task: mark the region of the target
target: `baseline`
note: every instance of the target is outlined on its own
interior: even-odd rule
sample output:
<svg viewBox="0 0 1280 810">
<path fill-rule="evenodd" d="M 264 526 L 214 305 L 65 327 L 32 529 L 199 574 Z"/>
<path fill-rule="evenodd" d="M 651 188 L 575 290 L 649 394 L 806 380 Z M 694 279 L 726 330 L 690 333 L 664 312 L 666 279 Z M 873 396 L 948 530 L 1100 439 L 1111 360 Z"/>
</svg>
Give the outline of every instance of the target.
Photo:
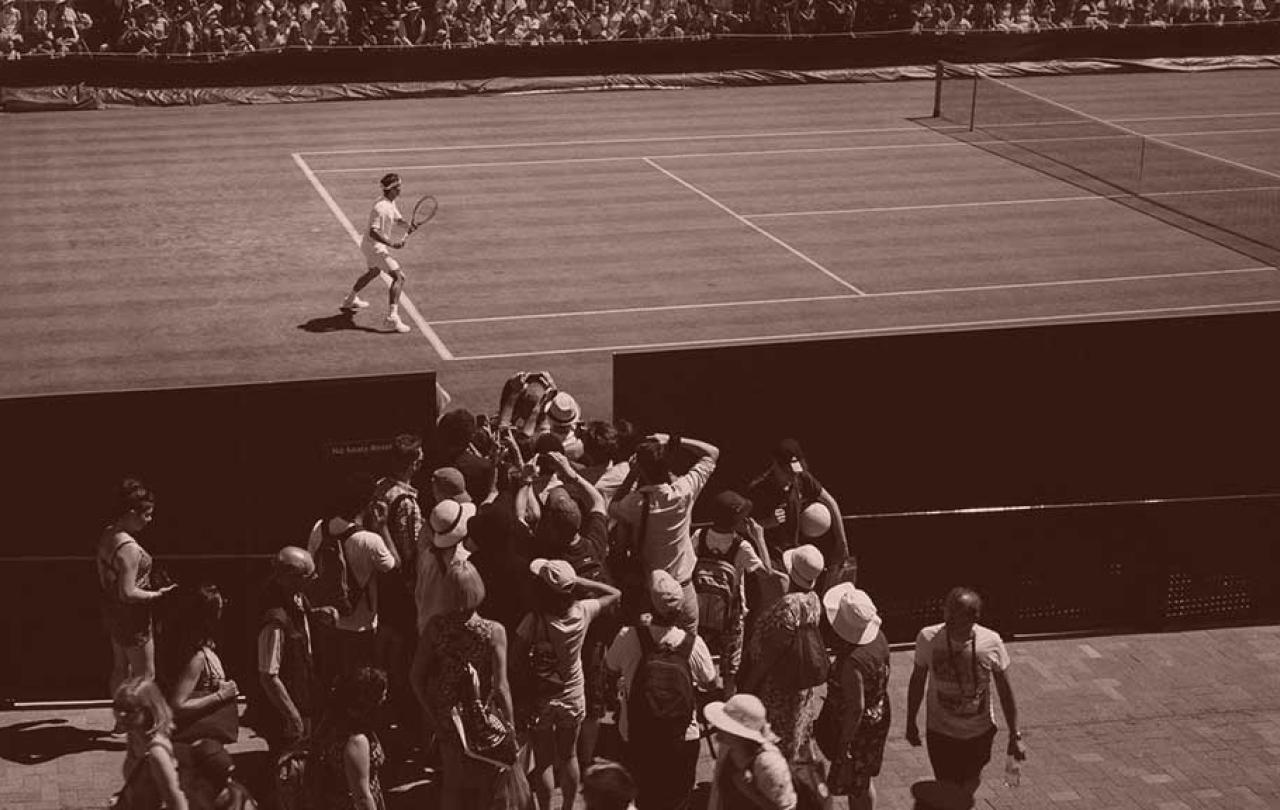
<svg viewBox="0 0 1280 810">
<path fill-rule="evenodd" d="M 618 155 L 595 157 L 573 157 L 540 159 L 483 161 L 313 169 L 316 174 L 364 173 L 382 171 L 439 171 L 443 170 L 609 162 L 766 156 L 771 155 L 809 154 L 970 148 L 974 146 L 1036 143 L 1117 140 L 1140 137 L 1157 141 L 1174 148 L 1226 163 L 1236 162 L 1161 139 L 1166 138 L 1203 137 L 1280 132 L 1280 127 L 1221 130 L 1208 130 L 1145 134 L 1117 126 L 1126 132 L 1112 135 L 1063 136 L 962 141 L 943 141 L 908 144 L 895 143 L 867 145 L 766 149 L 708 152 L 679 152 L 651 155 Z M 1005 124 L 1006 128 L 1042 126 L 1048 123 L 1077 124 L 1094 122 L 1064 121 L 1057 122 L 1037 122 L 1033 124 Z M 512 145 L 508 148 L 527 148 L 562 145 L 554 142 Z M 376 154 L 382 150 L 351 150 L 343 154 Z M 1235 165 L 1277 177 L 1272 172 L 1243 164 Z M 968 127 L 938 127 L 932 131 L 945 132 L 953 129 L 968 131 Z M 607 144 L 611 141 L 583 141 L 576 145 Z M 476 147 L 495 151 L 505 147 L 497 146 Z M 905 131 L 928 132 L 917 127 Z M 636 139 L 639 144 L 651 141 Z M 460 150 L 468 147 L 449 147 Z M 716 136 L 721 140 L 729 136 Z"/>
<path fill-rule="evenodd" d="M 1117 318 L 1127 318 L 1229 310 L 1273 309 L 1280 306 L 1280 298 L 1257 301 L 1094 312 L 1071 314 L 919 324 L 758 336 L 697 339 L 693 340 L 560 349 L 551 349 L 463 356 L 456 359 L 471 361 L 516 359 L 520 358 L 660 349 L 674 349 L 704 346 L 793 341 L 864 335 L 954 331 L 980 328 L 1013 326 L 1043 323 L 1078 323 Z"/>
<path fill-rule="evenodd" d="M 432 325 L 441 326 L 563 319 L 579 317 L 653 313 L 824 302 L 844 300 L 875 299 L 890 299 L 899 297 L 1003 291 L 1051 287 L 1161 280 L 1271 272 L 1278 269 L 1269 265 L 1243 268 L 1092 278 L 944 288 L 933 288 L 879 292 L 848 293 L 844 294 L 698 303 L 690 303 L 637 307 L 626 307 L 546 313 L 540 313 L 433 320 Z"/>
<path fill-rule="evenodd" d="M 349 219 L 313 171 L 299 153 L 293 153 L 292 157 L 301 170 L 351 239 L 358 247 L 361 242 L 361 236 Z M 453 360 L 454 356 L 435 331 L 425 319 L 407 294 L 401 293 L 400 302 L 441 359 L 447 361 Z M 380 277 L 389 288 L 392 283 L 391 279 L 384 273 L 380 273 Z M 450 399 L 449 395 L 440 387 L 441 393 L 446 400 Z"/>
</svg>

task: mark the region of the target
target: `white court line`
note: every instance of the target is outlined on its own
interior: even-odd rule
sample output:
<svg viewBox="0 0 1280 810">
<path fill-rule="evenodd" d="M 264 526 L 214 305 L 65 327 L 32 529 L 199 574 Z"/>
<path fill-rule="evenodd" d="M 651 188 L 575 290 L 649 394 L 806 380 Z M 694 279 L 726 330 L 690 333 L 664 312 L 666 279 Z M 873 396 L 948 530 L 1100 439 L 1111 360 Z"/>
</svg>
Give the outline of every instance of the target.
<svg viewBox="0 0 1280 810">
<path fill-rule="evenodd" d="M 358 247 L 361 241 L 361 236 L 337 203 L 299 153 L 292 153 L 294 160 L 351 239 Z M 410 299 L 402 293 L 400 303 L 443 361 L 453 361 L 454 356 L 427 322 Z M 380 274 L 383 280 L 389 287 L 392 281 L 384 274 Z M 446 401 L 452 398 L 444 391 Z"/>
<path fill-rule="evenodd" d="M 543 141 L 484 144 L 465 144 L 442 146 L 338 150 L 301 152 L 297 154 L 321 156 L 328 155 L 382 154 L 414 152 L 485 150 L 543 147 L 581 146 L 676 142 L 741 139 L 758 139 L 776 137 L 816 137 L 836 135 L 921 131 L 921 126 L 876 128 L 743 133 L 601 139 L 585 140 Z"/>
<path fill-rule="evenodd" d="M 1277 269 L 1269 265 L 1245 268 L 1077 279 L 939 288 L 817 296 L 806 296 L 766 299 L 613 308 L 546 313 L 539 313 L 436 320 L 431 323 L 436 326 L 461 325 L 572 318 L 629 314 L 647 314 L 679 311 L 826 302 L 850 300 L 888 298 L 978 292 L 1009 291 L 1047 287 L 1130 282 L 1269 272 Z"/>
<path fill-rule="evenodd" d="M 777 132 L 729 133 L 698 135 L 582 140 L 540 141 L 481 144 L 464 144 L 390 148 L 305 151 L 296 154 L 305 156 L 355 155 L 364 154 L 394 154 L 416 152 L 476 151 L 523 148 L 690 142 L 719 140 L 812 137 L 840 135 L 930 131 L 919 126 Z M 1280 112 L 1233 113 L 1113 119 L 1125 123 L 1177 121 L 1181 120 L 1212 120 L 1222 118 L 1244 118 L 1278 116 Z M 1060 123 L 1076 123 L 1079 119 L 1070 119 Z"/>
<path fill-rule="evenodd" d="M 748 220 L 711 196 L 656 163 L 652 159 L 644 158 L 645 162 L 652 167 L 732 216 L 753 230 L 769 239 L 852 292 L 859 295 L 863 294 L 862 290 L 832 272 L 814 260 L 764 229 Z"/>
<path fill-rule="evenodd" d="M 621 162 L 635 160 L 657 160 L 747 157 L 767 155 L 816 154 L 841 152 L 888 151 L 923 149 L 948 149 L 977 146 L 1115 140 L 1125 140 L 1136 137 L 1151 139 L 1175 149 L 1187 151 L 1224 162 L 1233 162 L 1174 143 L 1158 140 L 1164 138 L 1243 134 L 1280 131 L 1280 127 L 1255 129 L 1196 131 L 1146 135 L 1124 132 L 1107 135 L 1063 136 L 1040 138 L 1002 139 L 963 141 L 946 141 L 910 144 L 891 144 L 825 147 L 787 148 L 776 149 L 595 157 L 575 157 L 510 161 L 482 161 L 458 163 L 371 166 L 351 168 L 333 168 L 313 169 L 318 174 L 371 173 L 391 171 L 441 170 L 588 163 Z M 1272 173 L 1243 164 L 1235 165 L 1265 174 Z M 928 134 L 933 130 L 918 128 L 912 131 Z"/>
<path fill-rule="evenodd" d="M 754 219 L 895 212 L 993 206 L 1045 204 L 1072 202 L 1107 201 L 1158 197 L 1208 195 L 1244 192 L 1280 190 L 1280 186 L 1252 186 L 1248 187 L 1146 193 L 1142 194 L 1078 195 L 1048 198 L 1033 198 L 891 206 L 760 213 L 743 215 L 748 219 Z"/>
<path fill-rule="evenodd" d="M 940 331 L 955 331 L 974 328 L 1012 326 L 1051 322 L 1057 322 L 1062 324 L 1123 317 L 1162 315 L 1230 309 L 1274 308 L 1280 305 L 1280 299 L 1237 303 L 1208 304 L 1146 309 L 1106 311 L 1100 312 L 958 322 L 950 322 L 775 335 L 699 339 L 695 340 L 546 350 L 462 356 L 460 360 L 476 361 L 593 353 L 684 348 L 703 346 L 807 340 L 848 336 Z"/>
</svg>

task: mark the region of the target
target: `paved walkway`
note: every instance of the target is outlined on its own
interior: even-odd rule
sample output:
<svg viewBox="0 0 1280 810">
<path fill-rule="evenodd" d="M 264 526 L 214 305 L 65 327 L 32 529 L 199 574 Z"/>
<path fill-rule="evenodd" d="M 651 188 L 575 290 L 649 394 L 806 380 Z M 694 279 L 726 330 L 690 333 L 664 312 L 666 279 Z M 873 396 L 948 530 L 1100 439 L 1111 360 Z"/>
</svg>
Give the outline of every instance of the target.
<svg viewBox="0 0 1280 810">
<path fill-rule="evenodd" d="M 1164 634 L 1023 642 L 1012 645 L 1012 673 L 1030 753 L 1019 788 L 1003 787 L 1003 756 L 989 766 L 978 796 L 978 808 L 1087 808 L 1091 810 L 1150 808 L 1157 810 L 1280 808 L 1280 625 Z M 106 734 L 111 722 L 106 709 L 0 712 L 0 807 L 4 810 L 51 810 L 55 808 L 101 808 L 121 782 L 122 743 Z M 894 727 L 880 780 L 881 808 L 909 808 L 909 784 L 930 775 L 926 755 L 903 741 L 906 685 L 911 666 L 910 652 L 901 652 L 893 660 Z M 426 790 L 411 789 L 392 794 L 392 808 L 428 808 Z M 250 737 L 233 748 L 244 759 L 263 749 L 262 741 Z M 997 738 L 997 753 L 1003 752 L 1004 733 Z M 709 772 L 704 749 L 703 778 Z"/>
</svg>

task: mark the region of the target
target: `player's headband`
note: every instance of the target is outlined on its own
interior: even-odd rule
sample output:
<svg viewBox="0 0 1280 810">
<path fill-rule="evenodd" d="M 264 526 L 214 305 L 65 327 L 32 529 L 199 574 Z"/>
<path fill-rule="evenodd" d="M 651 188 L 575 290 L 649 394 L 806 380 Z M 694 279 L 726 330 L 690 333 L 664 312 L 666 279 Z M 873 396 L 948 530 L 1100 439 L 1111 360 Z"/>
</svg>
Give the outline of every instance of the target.
<svg viewBox="0 0 1280 810">
<path fill-rule="evenodd" d="M 397 188 L 402 184 L 398 174 L 391 173 L 383 176 L 380 182 L 384 191 L 389 190 L 393 188 Z"/>
</svg>

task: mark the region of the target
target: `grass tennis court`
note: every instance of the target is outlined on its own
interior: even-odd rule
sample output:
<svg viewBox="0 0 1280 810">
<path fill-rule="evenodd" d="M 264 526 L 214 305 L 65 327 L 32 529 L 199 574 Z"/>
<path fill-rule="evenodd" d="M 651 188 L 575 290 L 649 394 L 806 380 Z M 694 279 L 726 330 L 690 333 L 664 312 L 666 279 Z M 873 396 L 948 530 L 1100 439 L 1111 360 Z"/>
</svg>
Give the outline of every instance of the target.
<svg viewBox="0 0 1280 810">
<path fill-rule="evenodd" d="M 548 95 L 7 116 L 0 137 L 0 214 L 8 257 L 0 295 L 3 395 L 262 381 L 434 369 L 453 399 L 473 409 L 492 410 L 501 380 L 512 370 L 546 368 L 582 401 L 588 417 L 609 412 L 611 350 L 1227 311 L 1280 307 L 1280 273 L 1270 264 L 922 125 L 934 102 L 931 83 L 881 84 Z M 1107 121 L 1280 177 L 1280 70 L 1035 78 L 1013 84 Z M 401 252 L 415 330 L 409 335 L 380 334 L 384 289 L 368 288 L 374 306 L 346 325 L 336 306 L 363 264 L 355 243 L 385 170 L 403 175 L 406 205 L 423 192 L 440 199 L 439 216 Z"/>
</svg>

